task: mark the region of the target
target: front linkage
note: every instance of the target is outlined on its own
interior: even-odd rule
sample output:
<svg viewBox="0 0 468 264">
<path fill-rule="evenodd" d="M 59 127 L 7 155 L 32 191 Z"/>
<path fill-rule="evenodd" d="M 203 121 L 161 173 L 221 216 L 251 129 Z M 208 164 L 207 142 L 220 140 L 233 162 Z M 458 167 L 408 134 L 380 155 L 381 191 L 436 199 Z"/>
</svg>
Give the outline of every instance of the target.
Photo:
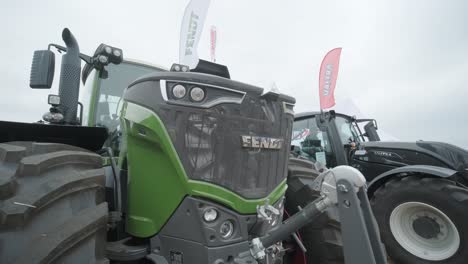
<svg viewBox="0 0 468 264">
<path fill-rule="evenodd" d="M 365 190 L 365 177 L 357 170 L 348 166 L 339 166 L 332 169 L 324 171 L 314 182 L 313 189 L 321 192 L 321 197 L 307 205 L 297 213 L 289 218 L 278 228 L 261 237 L 257 237 L 251 240 L 249 252 L 244 252 L 235 259 L 235 263 L 241 264 L 252 263 L 268 263 L 267 253 L 270 247 L 274 246 L 278 242 L 286 239 L 297 230 L 311 222 L 317 217 L 328 209 L 336 207 L 339 211 L 344 249 L 344 254 L 346 263 L 353 264 L 378 264 L 387 263 L 385 251 L 383 244 L 381 243 L 377 225 L 374 219 Z"/>
</svg>

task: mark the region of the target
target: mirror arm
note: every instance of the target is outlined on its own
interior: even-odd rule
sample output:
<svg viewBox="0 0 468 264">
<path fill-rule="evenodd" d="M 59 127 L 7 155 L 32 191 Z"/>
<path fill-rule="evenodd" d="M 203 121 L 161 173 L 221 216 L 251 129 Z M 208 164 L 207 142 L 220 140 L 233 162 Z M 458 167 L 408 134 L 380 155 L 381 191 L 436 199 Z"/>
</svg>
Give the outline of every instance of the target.
<svg viewBox="0 0 468 264">
<path fill-rule="evenodd" d="M 362 131 L 360 127 L 359 126 L 358 122 L 355 119 L 353 122 L 354 125 L 357 129 L 359 133 L 359 135 L 363 141 L 364 143 L 365 139 L 365 133 L 362 133 Z"/>
<path fill-rule="evenodd" d="M 48 50 L 51 50 L 51 47 L 55 47 L 59 52 L 66 52 L 67 50 L 67 48 L 57 44 L 51 43 L 48 46 Z M 92 56 L 91 58 L 90 56 L 80 53 L 79 56 L 82 60 L 88 64 L 92 64 L 93 62 Z"/>
</svg>

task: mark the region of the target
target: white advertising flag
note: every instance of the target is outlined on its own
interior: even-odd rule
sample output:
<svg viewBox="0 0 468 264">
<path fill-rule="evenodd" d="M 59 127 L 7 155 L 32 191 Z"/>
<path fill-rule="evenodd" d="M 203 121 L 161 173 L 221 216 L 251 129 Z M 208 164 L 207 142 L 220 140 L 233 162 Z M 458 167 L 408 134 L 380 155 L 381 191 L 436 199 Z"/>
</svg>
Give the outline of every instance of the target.
<svg viewBox="0 0 468 264">
<path fill-rule="evenodd" d="M 202 33 L 205 20 L 210 3 L 210 0 L 191 0 L 186 7 L 184 15 L 181 26 L 180 40 L 179 57 L 179 63 L 185 65 L 189 66 L 190 70 L 196 67 L 199 61 L 198 52 L 198 44 Z"/>
<path fill-rule="evenodd" d="M 210 35 L 210 52 L 211 60 L 212 62 L 216 62 L 216 50 L 217 34 L 217 30 L 215 26 L 211 26 Z"/>
</svg>

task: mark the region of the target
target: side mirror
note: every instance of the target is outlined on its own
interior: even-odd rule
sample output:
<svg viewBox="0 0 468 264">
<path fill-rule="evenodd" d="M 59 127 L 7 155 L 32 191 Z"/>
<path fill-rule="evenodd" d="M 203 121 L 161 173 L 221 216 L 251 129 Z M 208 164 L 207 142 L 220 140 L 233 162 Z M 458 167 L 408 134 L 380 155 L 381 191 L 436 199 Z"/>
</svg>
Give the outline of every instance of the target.
<svg viewBox="0 0 468 264">
<path fill-rule="evenodd" d="M 369 122 L 364 126 L 365 134 L 369 139 L 369 141 L 380 141 L 380 138 L 377 132 L 377 127 L 373 120 L 370 122 Z"/>
<path fill-rule="evenodd" d="M 55 67 L 55 56 L 53 52 L 49 50 L 39 50 L 34 52 L 33 58 L 30 75 L 30 87 L 37 89 L 47 89 L 51 88 L 53 80 Z"/>
</svg>

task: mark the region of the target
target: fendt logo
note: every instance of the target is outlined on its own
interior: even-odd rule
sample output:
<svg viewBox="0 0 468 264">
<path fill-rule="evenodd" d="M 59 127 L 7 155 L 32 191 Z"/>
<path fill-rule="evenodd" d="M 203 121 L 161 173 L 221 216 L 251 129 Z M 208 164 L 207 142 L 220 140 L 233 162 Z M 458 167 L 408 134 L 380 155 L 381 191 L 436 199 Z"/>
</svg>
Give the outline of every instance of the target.
<svg viewBox="0 0 468 264">
<path fill-rule="evenodd" d="M 193 51 L 192 49 L 193 49 L 195 43 L 195 39 L 198 25 L 199 16 L 197 15 L 192 11 L 191 16 L 190 14 L 189 26 L 187 35 L 186 44 L 185 55 L 192 55 Z"/>
<path fill-rule="evenodd" d="M 254 136 L 241 136 L 242 143 L 242 147 L 246 148 L 267 149 L 281 149 L 284 141 L 283 139 L 275 138 L 264 137 Z"/>
</svg>

